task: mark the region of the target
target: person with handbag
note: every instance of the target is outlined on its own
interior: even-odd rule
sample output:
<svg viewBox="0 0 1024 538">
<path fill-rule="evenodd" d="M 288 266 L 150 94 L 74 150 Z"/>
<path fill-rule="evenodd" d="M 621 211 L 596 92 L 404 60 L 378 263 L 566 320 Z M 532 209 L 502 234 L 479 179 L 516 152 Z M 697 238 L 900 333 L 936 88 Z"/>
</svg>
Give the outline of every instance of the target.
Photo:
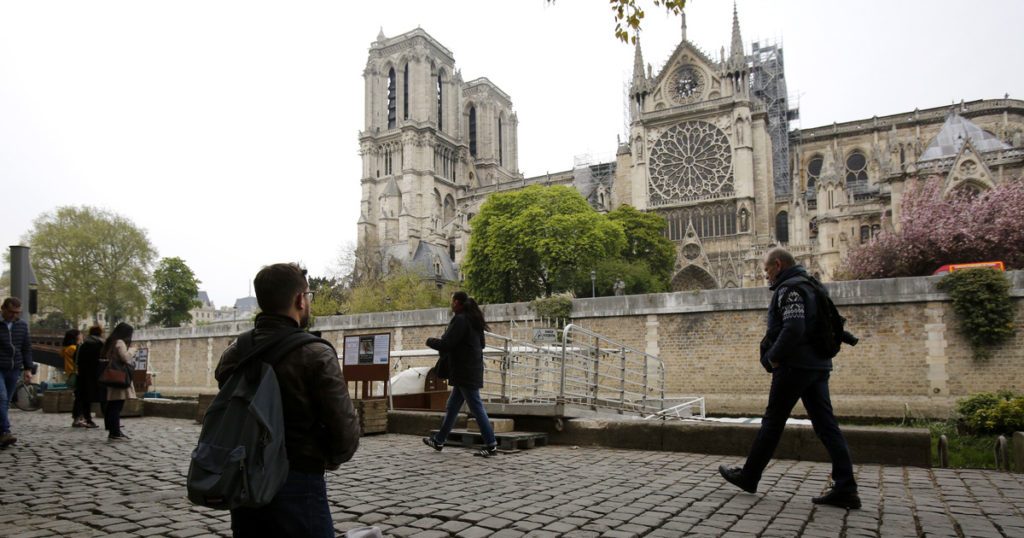
<svg viewBox="0 0 1024 538">
<path fill-rule="evenodd" d="M 132 356 L 129 350 L 132 341 L 133 329 L 131 325 L 122 322 L 115 327 L 104 345 L 101 356 L 109 362 L 100 374 L 99 382 L 107 387 L 106 406 L 104 410 L 104 419 L 105 427 L 108 432 L 108 440 L 125 440 L 129 438 L 121 431 L 120 422 L 120 416 L 126 400 L 136 398 L 136 393 L 131 380 Z"/>
<path fill-rule="evenodd" d="M 478 422 L 485 447 L 473 454 L 487 458 L 497 455 L 497 442 L 479 392 L 483 385 L 483 350 L 485 343 L 484 332 L 489 329 L 482 312 L 475 300 L 463 291 L 456 291 L 452 297 L 451 307 L 454 315 L 441 338 L 427 338 L 426 346 L 441 352 L 437 367 L 439 377 L 446 377 L 453 389 L 446 405 L 446 414 L 436 435 L 424 437 L 422 442 L 440 452 L 443 448 L 448 435 L 454 426 L 463 403 L 468 404 L 469 410 Z"/>
</svg>

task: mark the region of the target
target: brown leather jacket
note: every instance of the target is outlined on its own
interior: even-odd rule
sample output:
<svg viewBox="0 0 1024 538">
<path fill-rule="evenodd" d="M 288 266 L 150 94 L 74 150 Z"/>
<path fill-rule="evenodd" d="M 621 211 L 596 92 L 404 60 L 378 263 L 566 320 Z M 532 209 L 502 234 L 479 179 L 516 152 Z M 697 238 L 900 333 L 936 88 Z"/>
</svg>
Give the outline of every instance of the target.
<svg viewBox="0 0 1024 538">
<path fill-rule="evenodd" d="M 290 468 L 295 471 L 313 473 L 336 469 L 343 463 L 352 458 L 358 447 L 360 432 L 359 422 L 347 389 L 335 350 L 325 344 L 317 342 L 305 345 L 291 352 L 276 364 L 274 368 L 280 388 L 286 430 L 285 440 Z M 261 313 L 256 319 L 254 337 L 256 346 L 275 332 L 285 328 L 298 327 L 292 318 Z M 223 386 L 242 358 L 236 352 L 236 341 L 223 352 L 215 374 L 219 386 Z"/>
</svg>

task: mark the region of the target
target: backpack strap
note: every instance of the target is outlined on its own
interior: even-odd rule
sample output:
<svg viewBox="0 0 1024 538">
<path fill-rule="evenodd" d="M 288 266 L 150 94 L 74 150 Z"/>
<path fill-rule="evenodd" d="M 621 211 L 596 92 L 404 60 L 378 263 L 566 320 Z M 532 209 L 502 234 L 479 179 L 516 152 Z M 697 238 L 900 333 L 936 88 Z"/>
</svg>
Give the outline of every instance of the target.
<svg viewBox="0 0 1024 538">
<path fill-rule="evenodd" d="M 235 371 L 238 371 L 258 358 L 264 362 L 273 366 L 294 349 L 310 343 L 321 342 L 334 349 L 333 345 L 328 341 L 315 335 L 298 328 L 282 331 L 256 346 L 254 330 L 247 331 L 239 335 L 236 343 L 237 353 L 243 357 L 235 367 Z"/>
</svg>

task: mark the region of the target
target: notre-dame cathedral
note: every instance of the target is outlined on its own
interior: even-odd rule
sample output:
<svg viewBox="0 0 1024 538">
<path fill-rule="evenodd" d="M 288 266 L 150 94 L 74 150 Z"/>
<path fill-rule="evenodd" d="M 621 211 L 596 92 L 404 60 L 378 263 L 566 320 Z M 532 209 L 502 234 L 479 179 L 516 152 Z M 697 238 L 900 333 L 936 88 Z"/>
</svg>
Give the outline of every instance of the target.
<svg viewBox="0 0 1024 538">
<path fill-rule="evenodd" d="M 677 247 L 673 290 L 764 286 L 760 260 L 767 248 L 785 244 L 810 271 L 824 280 L 834 279 L 848 251 L 899 220 L 901 197 L 909 181 L 938 175 L 946 181 L 946 189 L 984 190 L 1024 172 L 1024 101 L 1005 98 L 969 102 L 799 130 L 788 128 L 797 112 L 788 107 L 782 48 L 754 43 L 751 52 L 744 50 L 738 17 L 733 13 L 731 46 L 714 57 L 687 40 L 684 17 L 681 40 L 659 73 L 644 63 L 641 45 L 636 43 L 630 90 L 630 136 L 619 142 L 616 160 L 526 179 L 518 170 L 517 117 L 510 97 L 485 77 L 464 82 L 451 52 L 420 28 L 388 39 L 382 32 L 371 45 L 365 72 L 365 129 L 360 133 L 362 201 L 358 227 L 359 245 L 381 251 L 383 263 L 397 262 L 416 267 L 438 281 L 459 280 L 459 266 L 466 251 L 472 218 L 488 195 L 532 185 L 573 185 L 600 212 L 625 204 L 666 217 L 666 235 Z"/>
</svg>

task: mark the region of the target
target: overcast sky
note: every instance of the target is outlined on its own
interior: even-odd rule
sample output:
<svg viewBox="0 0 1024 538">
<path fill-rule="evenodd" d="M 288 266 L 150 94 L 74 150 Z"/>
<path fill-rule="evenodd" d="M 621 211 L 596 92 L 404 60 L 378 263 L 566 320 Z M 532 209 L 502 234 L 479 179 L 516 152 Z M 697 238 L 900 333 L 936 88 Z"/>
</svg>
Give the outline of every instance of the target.
<svg viewBox="0 0 1024 538">
<path fill-rule="evenodd" d="M 299 260 L 315 275 L 330 272 L 344 244 L 355 241 L 360 193 L 357 133 L 363 126 L 363 71 L 369 46 L 381 29 L 390 37 L 420 26 L 453 52 L 464 81 L 484 75 L 511 96 L 519 118 L 520 169 L 528 176 L 569 169 L 578 154 L 610 159 L 623 126 L 623 83 L 632 71 L 633 48 L 614 40 L 612 16 L 605 0 L 524 0 L 316 2 L 190 1 L 61 2 L 0 0 L 0 157 L 1 245 L 17 244 L 39 215 L 69 204 L 99 206 L 128 217 L 146 231 L 161 257 L 180 256 L 190 265 L 218 307 L 248 294 L 249 281 L 263 264 Z M 1024 97 L 1024 41 L 1020 37 L 1024 3 L 1016 0 L 964 2 L 928 0 L 740 0 L 738 7 L 744 42 L 779 40 L 784 44 L 788 91 L 799 100 L 801 119 L 795 126 L 804 128 L 985 98 Z M 688 38 L 713 56 L 730 41 L 732 2 L 720 0 L 690 0 L 687 9 Z M 658 71 L 680 40 L 680 23 L 656 8 L 649 11 L 642 40 L 644 57 Z"/>
</svg>

